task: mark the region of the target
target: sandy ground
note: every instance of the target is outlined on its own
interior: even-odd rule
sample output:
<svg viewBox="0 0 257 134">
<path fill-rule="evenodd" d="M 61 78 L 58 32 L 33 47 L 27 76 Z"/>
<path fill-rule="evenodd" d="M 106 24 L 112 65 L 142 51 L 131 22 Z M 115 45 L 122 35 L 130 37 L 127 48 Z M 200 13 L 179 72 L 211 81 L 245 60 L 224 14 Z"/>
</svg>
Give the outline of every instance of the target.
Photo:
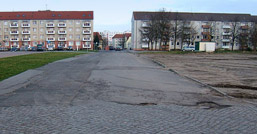
<svg viewBox="0 0 257 134">
<path fill-rule="evenodd" d="M 43 53 L 41 52 L 33 51 L 35 52 L 31 51 L 23 51 L 13 52 L 7 51 L 9 52 L 0 52 L 0 58 L 9 57 L 21 55 L 24 55 L 36 53 Z"/>
<path fill-rule="evenodd" d="M 232 96 L 242 98 L 257 98 L 257 54 L 220 54 L 198 53 L 191 53 L 189 54 L 142 54 L 140 55 L 149 58 L 154 59 L 166 65 L 166 69 L 171 69 L 177 71 L 179 74 L 199 80 L 204 83 L 212 86 L 217 88 L 222 91 Z"/>
</svg>

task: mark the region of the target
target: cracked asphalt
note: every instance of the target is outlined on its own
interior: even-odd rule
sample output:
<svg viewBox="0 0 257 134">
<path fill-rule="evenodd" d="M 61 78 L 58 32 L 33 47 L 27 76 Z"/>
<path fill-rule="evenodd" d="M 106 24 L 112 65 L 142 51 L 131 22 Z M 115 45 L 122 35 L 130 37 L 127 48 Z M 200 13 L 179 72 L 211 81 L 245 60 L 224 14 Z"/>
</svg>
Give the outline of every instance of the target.
<svg viewBox="0 0 257 134">
<path fill-rule="evenodd" d="M 91 133 L 182 133 L 194 134 L 205 133 L 218 133 L 222 134 L 227 133 L 242 133 L 253 134 L 257 133 L 257 109 L 256 105 L 246 103 L 238 99 L 233 99 L 218 95 L 210 89 L 163 69 L 151 61 L 126 52 L 116 52 L 102 52 L 80 56 L 55 62 L 34 70 L 30 70 L 21 74 L 0 82 L 0 133 L 3 134 L 41 133 L 46 134 L 67 134 L 74 133 L 78 134 Z"/>
</svg>

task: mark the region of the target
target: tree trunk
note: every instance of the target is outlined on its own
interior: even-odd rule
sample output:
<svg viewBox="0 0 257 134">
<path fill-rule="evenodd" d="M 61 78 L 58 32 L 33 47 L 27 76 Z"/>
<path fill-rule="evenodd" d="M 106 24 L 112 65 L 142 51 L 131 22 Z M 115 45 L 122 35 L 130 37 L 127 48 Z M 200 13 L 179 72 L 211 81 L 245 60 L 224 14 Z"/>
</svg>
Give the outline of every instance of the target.
<svg viewBox="0 0 257 134">
<path fill-rule="evenodd" d="M 256 52 L 256 48 L 257 44 L 256 43 L 253 47 L 253 51 Z"/>
</svg>

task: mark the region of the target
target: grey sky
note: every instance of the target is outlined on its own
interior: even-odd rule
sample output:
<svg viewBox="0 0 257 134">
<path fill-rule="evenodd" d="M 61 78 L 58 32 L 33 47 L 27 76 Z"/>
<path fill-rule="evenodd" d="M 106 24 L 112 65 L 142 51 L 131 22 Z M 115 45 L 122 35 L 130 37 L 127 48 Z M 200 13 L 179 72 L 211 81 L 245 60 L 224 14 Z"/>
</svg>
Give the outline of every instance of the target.
<svg viewBox="0 0 257 134">
<path fill-rule="evenodd" d="M 157 11 L 162 8 L 164 8 L 168 11 L 191 12 L 202 12 L 235 13 L 247 13 L 257 15 L 257 10 L 256 6 L 257 4 L 257 0 L 125 0 L 127 1 L 121 0 L 14 0 L 10 1 L 6 0 L 1 2 L 1 11 L 29 11 L 46 10 L 46 2 L 47 4 L 47 9 L 52 10 L 60 11 L 65 10 L 71 11 L 73 10 L 78 11 L 82 10 L 82 11 L 86 10 L 94 11 L 94 25 L 94 31 L 101 31 L 105 30 L 116 31 L 121 31 L 130 30 L 131 24 L 130 24 L 133 11 Z"/>
</svg>

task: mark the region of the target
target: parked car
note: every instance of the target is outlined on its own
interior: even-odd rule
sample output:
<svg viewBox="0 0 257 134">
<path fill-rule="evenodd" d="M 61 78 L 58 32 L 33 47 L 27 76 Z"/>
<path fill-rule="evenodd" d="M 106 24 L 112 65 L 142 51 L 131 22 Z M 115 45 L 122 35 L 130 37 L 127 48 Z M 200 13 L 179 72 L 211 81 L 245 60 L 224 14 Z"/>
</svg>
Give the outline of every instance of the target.
<svg viewBox="0 0 257 134">
<path fill-rule="evenodd" d="M 182 49 L 182 51 L 195 51 L 195 47 L 193 46 L 184 46 Z"/>
<path fill-rule="evenodd" d="M 115 50 L 117 51 L 121 51 L 122 49 L 122 47 L 121 46 L 117 46 Z"/>
<path fill-rule="evenodd" d="M 113 46 L 109 46 L 109 50 L 114 50 L 114 47 Z"/>
<path fill-rule="evenodd" d="M 0 51 L 8 51 L 8 48 L 4 47 L 0 47 Z"/>
<path fill-rule="evenodd" d="M 54 49 L 54 47 L 52 46 L 48 46 L 48 50 L 47 48 L 48 51 L 53 51 Z"/>
<path fill-rule="evenodd" d="M 73 47 L 72 46 L 68 46 L 67 50 L 70 51 L 74 50 L 73 49 Z"/>
<path fill-rule="evenodd" d="M 37 51 L 44 51 L 44 49 L 43 44 L 38 44 L 37 47 Z"/>
<path fill-rule="evenodd" d="M 58 46 L 57 49 L 59 51 L 63 51 L 64 49 L 64 47 L 62 46 Z"/>
</svg>

